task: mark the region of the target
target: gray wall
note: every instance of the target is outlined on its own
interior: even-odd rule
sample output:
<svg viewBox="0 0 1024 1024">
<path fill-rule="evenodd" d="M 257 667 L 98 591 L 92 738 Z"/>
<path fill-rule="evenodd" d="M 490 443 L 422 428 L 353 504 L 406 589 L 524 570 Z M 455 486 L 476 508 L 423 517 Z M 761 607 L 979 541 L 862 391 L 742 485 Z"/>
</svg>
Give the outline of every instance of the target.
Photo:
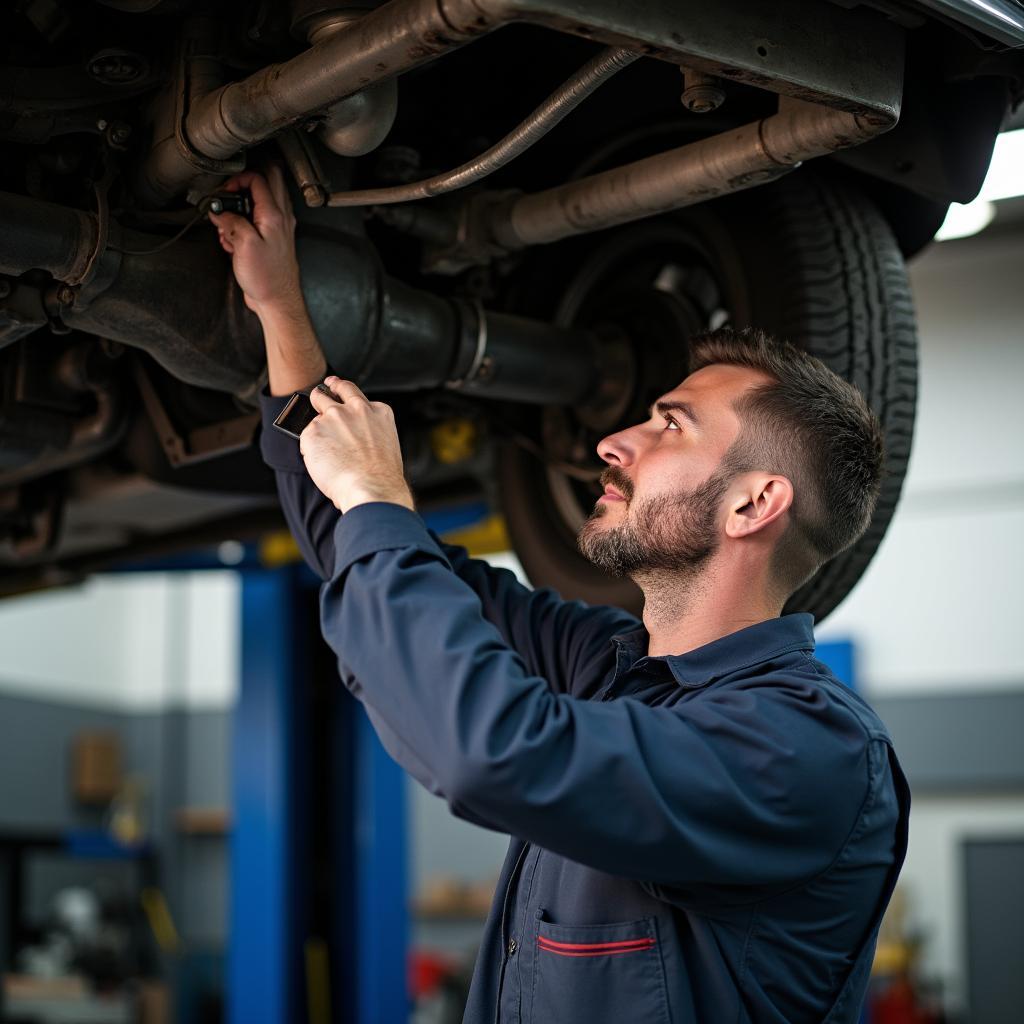
<svg viewBox="0 0 1024 1024">
<path fill-rule="evenodd" d="M 1024 792 L 1024 690 L 986 690 L 979 686 L 975 692 L 921 694 L 913 696 L 874 698 L 872 704 L 891 732 L 900 761 L 915 793 Z"/>
</svg>

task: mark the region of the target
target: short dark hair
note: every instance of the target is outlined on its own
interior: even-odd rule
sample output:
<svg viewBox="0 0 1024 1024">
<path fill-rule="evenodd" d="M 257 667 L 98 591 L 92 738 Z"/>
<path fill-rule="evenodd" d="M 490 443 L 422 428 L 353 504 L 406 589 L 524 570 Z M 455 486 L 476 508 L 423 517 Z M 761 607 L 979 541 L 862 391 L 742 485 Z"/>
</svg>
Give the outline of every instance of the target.
<svg viewBox="0 0 1024 1024">
<path fill-rule="evenodd" d="M 698 335 L 690 342 L 690 373 L 713 364 L 737 365 L 761 371 L 774 381 L 751 389 L 736 403 L 741 422 L 740 433 L 723 458 L 720 471 L 729 476 L 757 469 L 786 476 L 795 488 L 789 526 L 776 548 L 772 565 L 784 601 L 827 561 L 859 539 L 868 527 L 878 499 L 884 460 L 882 427 L 859 390 L 828 368 L 822 361 L 787 342 L 774 339 L 763 330 L 723 328 Z"/>
</svg>

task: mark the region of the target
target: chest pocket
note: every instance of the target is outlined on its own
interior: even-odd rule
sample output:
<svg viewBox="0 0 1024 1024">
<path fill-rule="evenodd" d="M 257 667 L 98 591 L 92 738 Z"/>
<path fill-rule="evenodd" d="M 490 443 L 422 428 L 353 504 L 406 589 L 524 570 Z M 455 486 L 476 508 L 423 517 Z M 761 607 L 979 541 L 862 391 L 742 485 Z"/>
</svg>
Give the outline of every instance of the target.
<svg viewBox="0 0 1024 1024">
<path fill-rule="evenodd" d="M 530 1020 L 535 1024 L 574 1022 L 621 1024 L 625 1021 L 642 1021 L 646 1024 L 669 1024 L 665 976 L 655 918 L 624 923 L 578 926 L 559 925 L 540 919 L 534 939 L 534 964 Z"/>
</svg>

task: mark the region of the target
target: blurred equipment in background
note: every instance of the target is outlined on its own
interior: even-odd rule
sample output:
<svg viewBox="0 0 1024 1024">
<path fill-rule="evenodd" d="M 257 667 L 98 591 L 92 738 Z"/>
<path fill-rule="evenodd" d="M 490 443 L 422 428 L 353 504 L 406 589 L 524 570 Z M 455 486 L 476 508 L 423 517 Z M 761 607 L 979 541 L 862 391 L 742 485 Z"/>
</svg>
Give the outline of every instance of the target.
<svg viewBox="0 0 1024 1024">
<path fill-rule="evenodd" d="M 106 805 L 115 797 L 121 782 L 121 756 L 120 739 L 115 732 L 90 730 L 77 733 L 72 745 L 72 793 L 78 802 L 85 805 Z"/>
<path fill-rule="evenodd" d="M 894 893 L 881 928 L 873 966 L 868 1001 L 870 1024 L 947 1024 L 947 1017 L 943 1010 L 938 986 L 927 984 L 920 974 L 921 953 L 927 939 L 912 926 L 908 909 L 906 888 L 898 886 Z"/>
</svg>

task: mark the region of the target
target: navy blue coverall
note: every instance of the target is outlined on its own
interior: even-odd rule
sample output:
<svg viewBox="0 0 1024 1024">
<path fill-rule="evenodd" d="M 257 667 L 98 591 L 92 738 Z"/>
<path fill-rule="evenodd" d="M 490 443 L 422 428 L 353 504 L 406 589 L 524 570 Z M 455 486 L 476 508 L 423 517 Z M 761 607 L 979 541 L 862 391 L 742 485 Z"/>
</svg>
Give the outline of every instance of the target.
<svg viewBox="0 0 1024 1024">
<path fill-rule="evenodd" d="M 811 615 L 788 615 L 751 626 L 681 656 L 647 657 L 648 635 L 636 619 L 618 609 L 562 601 L 553 591 L 525 589 L 514 577 L 437 540 L 416 513 L 393 504 L 371 502 L 340 516 L 307 476 L 296 441 L 269 427 L 286 400 L 264 397 L 263 456 L 275 472 L 284 512 L 307 562 L 322 576 L 321 624 L 346 686 L 364 705 L 388 753 L 460 817 L 513 836 L 485 929 L 465 1016 L 465 1022 L 713 1024 L 835 1024 L 856 1021 L 867 984 L 877 930 L 906 850 L 909 794 L 886 730 L 872 710 L 815 659 Z"/>
</svg>

